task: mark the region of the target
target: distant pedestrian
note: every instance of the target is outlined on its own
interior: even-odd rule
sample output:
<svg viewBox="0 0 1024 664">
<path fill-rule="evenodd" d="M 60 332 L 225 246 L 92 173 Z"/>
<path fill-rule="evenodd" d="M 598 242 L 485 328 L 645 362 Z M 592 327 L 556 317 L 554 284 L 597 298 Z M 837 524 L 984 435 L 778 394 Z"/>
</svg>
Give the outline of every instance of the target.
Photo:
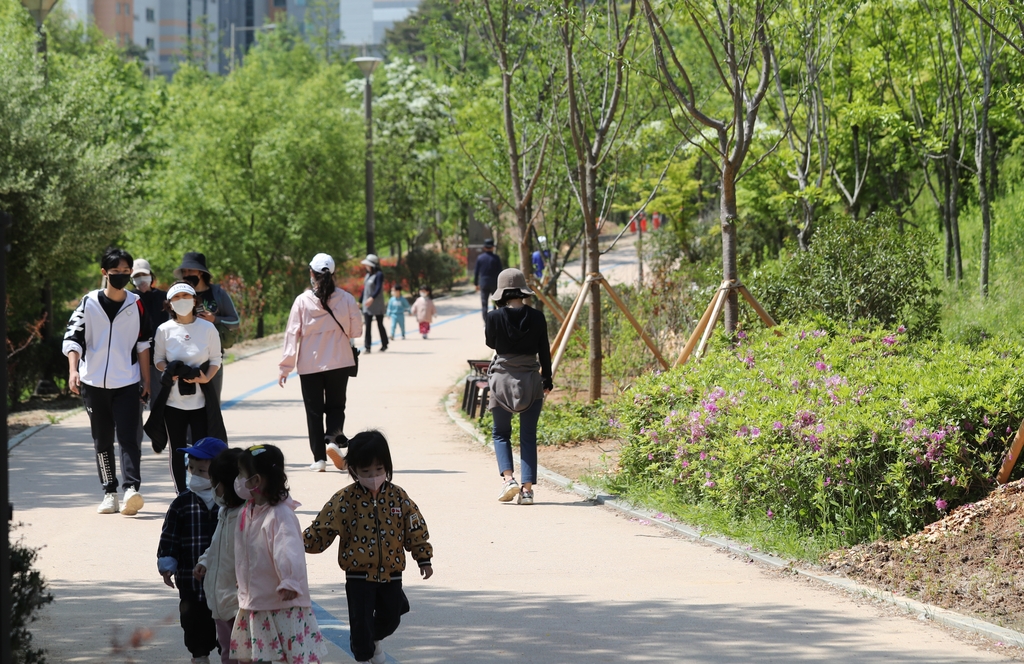
<svg viewBox="0 0 1024 664">
<path fill-rule="evenodd" d="M 364 353 L 370 353 L 372 344 L 372 323 L 375 318 L 379 334 L 382 352 L 387 350 L 388 344 L 388 339 L 383 320 L 385 311 L 384 292 L 384 280 L 378 256 L 374 254 L 368 254 L 361 264 L 367 269 L 361 299 L 364 320 L 363 323 L 365 336 L 364 343 Z"/>
<path fill-rule="evenodd" d="M 222 356 L 218 331 L 213 324 L 198 317 L 198 297 L 190 283 L 182 281 L 170 286 L 165 300 L 171 319 L 160 326 L 154 336 L 155 367 L 162 372 L 160 397 L 153 403 L 146 429 L 158 453 L 168 441 L 170 445 L 169 464 L 176 491 L 182 494 L 187 488 L 184 458 L 175 452 L 187 446 L 190 433 L 192 441 L 211 436 L 226 439 L 219 402 L 213 382 L 221 367 Z"/>
<path fill-rule="evenodd" d="M 131 276 L 133 259 L 126 251 L 110 247 L 101 258 L 101 272 L 106 282 L 104 287 L 84 295 L 69 320 L 62 347 L 69 366 L 68 389 L 75 394 L 82 394 L 89 415 L 99 477 L 105 495 L 97 510 L 101 514 L 118 513 L 134 515 L 145 505 L 141 493 L 139 421 L 139 402 L 148 398 L 150 390 L 150 340 L 153 335 L 149 328 L 144 306 L 138 295 L 124 290 Z M 120 448 L 124 505 L 119 509 L 116 463 L 113 450 L 115 431 Z"/>
<path fill-rule="evenodd" d="M 419 325 L 419 330 L 423 339 L 427 339 L 430 331 L 432 321 L 436 314 L 436 308 L 432 299 L 432 292 L 430 288 L 426 286 L 421 286 L 419 290 L 419 296 L 413 305 L 411 309 L 412 314 L 416 317 Z"/>
<path fill-rule="evenodd" d="M 495 243 L 493 239 L 488 239 L 484 242 L 483 251 L 477 258 L 474 276 L 474 285 L 480 294 L 482 313 L 485 323 L 490 303 L 490 297 L 496 287 L 498 274 L 503 270 L 501 259 L 494 252 Z"/>
<path fill-rule="evenodd" d="M 190 477 L 187 490 L 173 500 L 165 516 L 157 553 L 158 570 L 167 586 L 178 589 L 180 624 L 184 633 L 184 643 L 192 656 L 191 664 L 209 664 L 209 654 L 218 647 L 217 630 L 207 599 L 202 581 L 194 576 L 194 571 L 204 553 L 209 548 L 218 525 L 218 506 L 215 500 L 209 470 L 212 461 L 227 449 L 227 444 L 216 438 L 209 437 L 198 440 L 194 446 L 180 450 L 183 457 L 187 454 Z"/>
<path fill-rule="evenodd" d="M 351 652 L 357 662 L 383 664 L 388 660 L 380 643 L 397 630 L 402 616 L 411 609 L 402 587 L 402 574 L 406 566 L 405 550 L 409 551 L 417 563 L 421 576 L 427 580 L 433 575 L 431 560 L 433 553 L 426 524 L 417 506 L 405 491 L 391 482 L 393 475 L 392 459 L 386 438 L 378 431 L 363 431 L 350 440 L 349 471 L 354 483 L 335 493 L 303 534 L 306 553 L 314 554 L 326 551 L 336 537 L 340 538 L 338 559 L 346 577 L 345 589 L 348 602 Z"/>
<path fill-rule="evenodd" d="M 242 662 L 321 662 L 328 652 L 311 606 L 302 531 L 295 513 L 299 504 L 290 497 L 285 470 L 285 461 L 280 449 L 272 445 L 256 445 L 243 452 L 239 459 L 239 472 L 234 484 L 236 494 L 246 502 L 234 533 L 239 610 L 231 634 L 231 657 Z"/>
<path fill-rule="evenodd" d="M 151 332 L 155 333 L 159 326 L 168 320 L 168 313 L 164 306 L 167 291 L 155 287 L 152 269 L 148 261 L 140 258 L 133 261 L 131 278 L 136 293 L 142 301 L 148 326 Z M 160 388 L 160 372 L 155 370 L 153 353 L 150 353 L 150 386 L 149 402 L 158 399 Z M 140 401 L 140 417 L 137 431 L 140 444 L 143 439 L 143 423 L 144 419 L 142 414 L 145 404 Z"/>
<path fill-rule="evenodd" d="M 237 587 L 235 571 L 234 532 L 238 526 L 238 521 L 244 501 L 234 492 L 233 483 L 238 474 L 238 459 L 244 450 L 232 448 L 223 451 L 214 458 L 209 467 L 209 474 L 214 493 L 214 500 L 218 506 L 218 518 L 216 528 L 208 548 L 200 557 L 193 573 L 194 578 L 202 582 L 207 604 L 214 620 L 222 664 L 238 664 L 238 660 L 230 659 L 230 635 L 238 610 Z"/>
<path fill-rule="evenodd" d="M 405 317 L 410 312 L 411 308 L 407 299 L 402 296 L 402 290 L 400 285 L 397 284 L 392 287 L 390 298 L 387 305 L 387 314 L 391 321 L 390 338 L 395 339 L 396 326 L 401 330 L 402 339 L 406 340 L 405 323 Z"/>
<path fill-rule="evenodd" d="M 325 472 L 327 457 L 339 469 L 345 469 L 342 448 L 348 447 L 344 430 L 348 380 L 356 363 L 352 340 L 362 334 L 362 322 L 358 305 L 353 296 L 343 289 L 336 288 L 334 280 L 335 262 L 329 254 L 319 253 L 309 262 L 311 290 L 306 290 L 294 300 L 286 328 L 282 358 L 279 364 L 279 386 L 284 387 L 289 374 L 297 366 L 306 416 L 307 432 L 313 459 L 310 471 Z"/>
<path fill-rule="evenodd" d="M 200 300 L 198 312 L 199 317 L 215 325 L 221 338 L 222 354 L 236 342 L 240 325 L 240 320 L 230 294 L 218 284 L 212 283 L 212 277 L 208 268 L 205 255 L 198 252 L 186 252 L 182 262 L 174 271 L 175 278 L 184 280 L 193 286 Z M 224 372 L 222 367 L 212 382 L 219 398 L 221 398 Z"/>
<path fill-rule="evenodd" d="M 545 252 L 539 249 L 533 252 L 531 257 L 534 276 L 542 280 L 545 265 L 544 256 Z"/>
<path fill-rule="evenodd" d="M 537 427 L 545 396 L 553 389 L 551 360 L 546 318 L 542 313 L 525 304 L 525 300 L 534 294 L 527 286 L 525 276 L 517 269 L 510 268 L 500 273 L 493 298 L 498 308 L 487 315 L 485 326 L 486 345 L 496 351 L 488 371 L 490 394 L 489 407 L 493 420 L 492 435 L 500 474 L 505 481 L 498 500 L 506 503 L 518 495 L 518 504 L 532 505 L 534 500 L 533 486 L 536 480 L 537 456 Z M 512 416 L 519 413 L 522 488 L 515 481 L 512 453 Z"/>
</svg>

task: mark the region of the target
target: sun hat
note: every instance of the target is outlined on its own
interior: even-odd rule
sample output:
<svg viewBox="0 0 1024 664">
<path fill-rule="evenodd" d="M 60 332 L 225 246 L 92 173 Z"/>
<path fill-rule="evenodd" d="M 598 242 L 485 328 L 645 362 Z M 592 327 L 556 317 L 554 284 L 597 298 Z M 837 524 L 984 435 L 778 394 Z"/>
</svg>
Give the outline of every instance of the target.
<svg viewBox="0 0 1024 664">
<path fill-rule="evenodd" d="M 495 291 L 491 297 L 496 303 L 506 299 L 506 294 L 510 295 L 519 294 L 526 296 L 534 295 L 534 292 L 528 288 L 524 273 L 518 269 L 514 268 L 508 268 L 499 273 L 497 280 L 497 285 Z"/>
<path fill-rule="evenodd" d="M 139 274 L 147 274 L 152 276 L 152 270 L 149 262 L 145 259 L 134 259 L 131 275 L 133 278 Z"/>
<path fill-rule="evenodd" d="M 214 437 L 205 437 L 196 442 L 193 446 L 179 449 L 178 451 L 183 452 L 193 458 L 200 459 L 212 459 L 228 448 L 227 444 L 223 441 Z"/>
<path fill-rule="evenodd" d="M 370 267 L 374 267 L 379 268 L 380 264 L 379 257 L 375 254 L 371 254 L 373 253 L 367 255 L 365 259 L 361 261 L 361 264 Z"/>
<path fill-rule="evenodd" d="M 206 258 L 204 254 L 199 252 L 187 252 L 184 255 L 181 265 L 174 269 L 174 275 L 177 279 L 181 279 L 183 274 L 180 272 L 184 269 L 193 269 L 210 274 L 209 270 L 206 263 Z"/>
<path fill-rule="evenodd" d="M 195 297 L 197 294 L 193 287 L 189 284 L 185 283 L 176 283 L 169 288 L 166 295 L 166 299 L 169 301 L 176 295 L 180 293 L 187 293 Z"/>
<path fill-rule="evenodd" d="M 309 267 L 315 272 L 320 273 L 327 271 L 334 275 L 335 271 L 335 261 L 329 254 L 323 253 L 317 253 L 310 262 Z"/>
</svg>

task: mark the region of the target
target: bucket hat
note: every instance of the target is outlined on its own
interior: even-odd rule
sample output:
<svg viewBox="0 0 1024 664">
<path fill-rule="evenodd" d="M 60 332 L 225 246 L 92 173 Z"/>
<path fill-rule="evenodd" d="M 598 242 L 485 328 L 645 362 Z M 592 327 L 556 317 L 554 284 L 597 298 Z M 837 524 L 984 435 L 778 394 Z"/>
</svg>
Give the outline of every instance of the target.
<svg viewBox="0 0 1024 664">
<path fill-rule="evenodd" d="M 174 269 L 174 276 L 178 279 L 182 279 L 182 269 L 193 269 L 210 274 L 209 270 L 206 263 L 206 258 L 204 254 L 199 252 L 187 252 L 184 255 L 181 265 Z"/>
<path fill-rule="evenodd" d="M 131 277 L 134 277 L 140 274 L 147 274 L 152 276 L 152 269 L 150 263 L 145 259 L 140 258 L 134 260 L 132 268 Z"/>
<path fill-rule="evenodd" d="M 361 264 L 365 266 L 379 268 L 380 266 L 380 262 L 379 257 L 375 254 L 368 254 L 365 259 L 361 261 Z"/>
<path fill-rule="evenodd" d="M 499 273 L 497 280 L 497 285 L 491 299 L 497 302 L 504 300 L 507 294 L 510 295 L 520 293 L 525 296 L 529 296 L 535 293 L 528 287 L 524 273 L 518 269 L 514 268 L 508 268 Z"/>
</svg>

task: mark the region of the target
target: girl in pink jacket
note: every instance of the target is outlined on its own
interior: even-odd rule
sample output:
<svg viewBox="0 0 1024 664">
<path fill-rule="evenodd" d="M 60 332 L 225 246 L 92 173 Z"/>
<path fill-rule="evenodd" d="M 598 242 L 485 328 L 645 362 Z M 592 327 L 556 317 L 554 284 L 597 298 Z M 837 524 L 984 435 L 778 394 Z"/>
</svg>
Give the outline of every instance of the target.
<svg viewBox="0 0 1024 664">
<path fill-rule="evenodd" d="M 345 469 L 342 451 L 347 445 L 347 439 L 343 433 L 348 380 L 355 365 L 355 359 L 351 340 L 362 335 L 362 315 L 353 295 L 336 287 L 334 282 L 335 262 L 329 254 L 319 253 L 309 263 L 311 290 L 305 291 L 295 299 L 288 319 L 280 368 L 279 385 L 283 387 L 291 371 L 297 368 L 305 410 L 310 448 L 314 458 L 310 470 L 324 473 L 327 457 L 339 469 Z"/>
<path fill-rule="evenodd" d="M 230 656 L 242 662 L 285 662 L 289 664 L 321 663 L 327 649 L 312 610 L 307 577 L 302 531 L 294 511 L 300 505 L 289 496 L 282 452 L 272 444 L 249 447 L 238 459 L 239 474 L 234 483 L 235 494 L 245 500 L 235 533 L 235 567 L 238 589 L 239 610 L 231 633 Z"/>
<path fill-rule="evenodd" d="M 430 288 L 426 286 L 421 286 L 419 290 L 419 296 L 412 306 L 411 312 L 416 318 L 419 324 L 419 330 L 423 339 L 427 339 L 430 329 L 430 325 L 433 319 L 436 315 L 436 308 L 432 300 L 432 292 Z"/>
</svg>

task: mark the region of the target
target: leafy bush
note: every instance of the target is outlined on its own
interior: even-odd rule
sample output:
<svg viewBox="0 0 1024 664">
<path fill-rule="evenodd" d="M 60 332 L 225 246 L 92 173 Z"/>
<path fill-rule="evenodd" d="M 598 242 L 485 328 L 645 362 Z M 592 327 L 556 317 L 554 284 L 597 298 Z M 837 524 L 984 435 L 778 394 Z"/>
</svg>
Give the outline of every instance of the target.
<svg viewBox="0 0 1024 664">
<path fill-rule="evenodd" d="M 900 233 L 897 218 L 890 212 L 879 212 L 862 221 L 842 214 L 822 219 L 810 243 L 810 249 L 769 264 L 752 275 L 751 285 L 764 305 L 777 320 L 796 320 L 820 313 L 850 327 L 865 319 L 890 328 L 904 323 L 914 332 L 933 332 L 939 325 L 938 291 L 931 279 L 933 237 L 912 229 Z"/>
<path fill-rule="evenodd" d="M 563 403 L 545 403 L 538 425 L 538 445 L 549 445 L 573 443 L 615 437 L 616 432 L 610 425 L 606 410 L 607 406 L 601 402 L 589 403 L 567 402 Z M 478 427 L 486 436 L 490 437 L 492 428 L 492 419 L 489 412 L 478 421 Z M 519 417 L 513 417 L 512 442 L 518 446 L 519 434 Z"/>
<path fill-rule="evenodd" d="M 1017 368 L 1024 355 L 1022 347 L 992 339 L 970 346 L 930 340 L 912 342 L 902 327 L 896 331 L 847 331 L 844 326 L 814 330 L 785 325 L 742 337 L 737 347 L 717 347 L 701 362 L 642 379 L 617 405 L 626 442 L 615 489 L 633 494 L 664 494 L 683 504 L 711 506 L 731 512 L 737 519 L 772 519 L 779 529 L 795 527 L 804 534 L 824 537 L 833 547 L 880 537 L 898 537 L 918 530 L 944 512 L 988 492 L 1013 432 L 1024 416 L 1024 382 Z"/>
<path fill-rule="evenodd" d="M 405 282 L 410 290 L 414 291 L 421 285 L 426 285 L 434 289 L 450 290 L 455 280 L 465 273 L 465 267 L 454 256 L 429 249 L 417 248 L 408 253 L 398 267 L 394 276 L 395 281 Z"/>
<path fill-rule="evenodd" d="M 43 664 L 45 660 L 45 651 L 32 647 L 32 635 L 26 627 L 36 619 L 36 614 L 40 608 L 53 601 L 53 596 L 46 591 L 46 583 L 40 573 L 32 567 L 38 555 L 36 549 L 29 548 L 19 541 L 12 541 L 10 545 L 12 620 L 10 637 L 14 664 Z"/>
</svg>

